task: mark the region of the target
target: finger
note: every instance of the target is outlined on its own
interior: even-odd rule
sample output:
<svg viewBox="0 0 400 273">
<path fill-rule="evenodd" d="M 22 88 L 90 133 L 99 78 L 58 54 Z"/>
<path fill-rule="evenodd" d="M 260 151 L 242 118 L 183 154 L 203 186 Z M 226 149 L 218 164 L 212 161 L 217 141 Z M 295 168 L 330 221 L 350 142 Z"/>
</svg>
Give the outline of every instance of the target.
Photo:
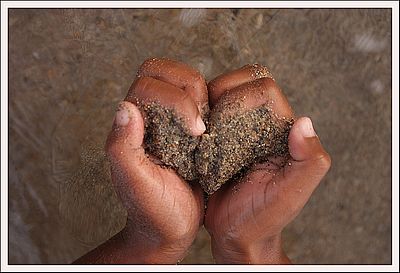
<svg viewBox="0 0 400 273">
<path fill-rule="evenodd" d="M 306 117 L 303 117 L 296 120 L 289 134 L 289 151 L 292 158 L 284 169 L 283 176 L 284 178 L 281 186 L 288 192 L 304 196 L 304 204 L 308 199 L 309 197 L 318 185 L 329 169 L 331 164 L 331 160 L 329 155 L 323 148 L 319 139 L 314 131 L 312 123 L 310 119 Z"/>
<path fill-rule="evenodd" d="M 196 104 L 200 113 L 203 114 L 202 111 L 205 110 L 208 105 L 208 94 L 205 80 L 199 72 L 185 64 L 164 58 L 153 58 L 145 61 L 138 70 L 138 77 L 146 76 L 167 82 L 189 93 Z"/>
<path fill-rule="evenodd" d="M 294 114 L 286 98 L 272 78 L 261 78 L 259 79 L 245 83 L 227 91 L 220 97 L 214 108 L 217 113 L 226 109 L 230 109 L 234 112 L 247 111 L 258 107 L 262 105 L 267 104 L 270 108 L 277 116 L 287 118 L 293 118 Z M 227 107 L 227 106 L 236 104 L 238 107 Z"/>
<path fill-rule="evenodd" d="M 251 65 L 246 65 L 238 69 L 224 74 L 219 76 L 213 80 L 209 82 L 208 86 L 209 98 L 210 104 L 213 105 L 217 102 L 221 95 L 226 91 L 230 90 L 243 84 L 249 82 L 262 78 L 269 78 L 273 79 L 272 75 L 266 67 L 262 65 L 256 64 Z"/>
<path fill-rule="evenodd" d="M 157 103 L 168 108 L 174 108 L 187 122 L 190 132 L 195 136 L 201 135 L 205 130 L 206 128 L 199 111 L 195 103 L 189 94 L 183 90 L 171 84 L 149 77 L 139 77 L 134 82 L 131 87 L 125 100 L 135 104 L 156 102 Z"/>
</svg>

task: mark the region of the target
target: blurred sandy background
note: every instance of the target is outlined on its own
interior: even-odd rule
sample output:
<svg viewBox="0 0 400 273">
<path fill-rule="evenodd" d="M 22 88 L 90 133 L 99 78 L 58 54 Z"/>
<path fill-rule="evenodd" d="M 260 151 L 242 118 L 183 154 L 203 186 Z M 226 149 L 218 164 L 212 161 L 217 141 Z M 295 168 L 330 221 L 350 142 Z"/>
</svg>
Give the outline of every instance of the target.
<svg viewBox="0 0 400 273">
<path fill-rule="evenodd" d="M 332 157 L 333 163 L 331 170 L 297 219 L 284 230 L 285 249 L 296 264 L 391 264 L 391 10 L 311 9 L 294 9 L 272 10 L 268 9 L 170 10 L 137 9 L 51 10 L 10 10 L 9 25 L 9 174 L 9 241 L 9 263 L 69 263 L 107 239 L 123 227 L 125 213 L 114 193 L 108 179 L 99 179 L 103 174 L 94 167 L 101 163 L 101 146 L 111 125 L 115 106 L 125 95 L 140 64 L 148 57 L 169 57 L 183 61 L 200 70 L 208 80 L 219 74 L 249 63 L 258 62 L 268 66 L 298 115 L 310 115 L 324 145 Z M 207 233 L 202 230 L 184 263 L 213 263 Z"/>
</svg>

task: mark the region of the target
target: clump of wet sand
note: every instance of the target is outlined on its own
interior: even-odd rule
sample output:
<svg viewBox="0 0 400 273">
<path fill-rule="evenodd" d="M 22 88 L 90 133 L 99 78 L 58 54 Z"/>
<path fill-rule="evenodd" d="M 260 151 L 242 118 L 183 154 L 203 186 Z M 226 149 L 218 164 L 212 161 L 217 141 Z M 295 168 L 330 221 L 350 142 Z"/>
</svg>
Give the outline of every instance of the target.
<svg viewBox="0 0 400 273">
<path fill-rule="evenodd" d="M 180 117 L 176 111 L 159 105 L 155 102 L 146 104 L 140 106 L 145 113 L 145 137 L 144 135 L 145 150 L 159 159 L 165 166 L 174 168 L 183 179 L 191 181 L 197 179 L 198 177 L 195 164 L 195 152 L 201 138 L 190 135 L 189 130 L 185 123 L 184 119 Z"/>
<path fill-rule="evenodd" d="M 155 103 L 140 106 L 145 113 L 145 149 L 151 154 L 155 156 L 167 167 L 171 167 L 187 181 L 198 180 L 204 191 L 209 194 L 213 193 L 232 178 L 236 178 L 243 174 L 255 163 L 265 161 L 271 156 L 288 156 L 288 135 L 293 121 L 277 117 L 266 103 L 254 109 L 242 112 L 228 111 L 214 111 L 206 121 L 207 131 L 200 137 L 191 136 L 183 118 L 179 117 L 175 110 L 166 108 Z M 238 107 L 232 103 L 231 108 Z"/>
<path fill-rule="evenodd" d="M 196 156 L 196 167 L 199 174 L 199 182 L 206 193 L 211 194 L 232 178 L 238 178 L 248 170 L 255 163 L 267 161 L 270 156 L 288 157 L 288 135 L 293 121 L 277 117 L 267 104 L 265 104 L 253 109 L 238 114 L 233 111 L 221 111 L 213 112 L 210 117 L 207 134 L 203 134 Z"/>
</svg>

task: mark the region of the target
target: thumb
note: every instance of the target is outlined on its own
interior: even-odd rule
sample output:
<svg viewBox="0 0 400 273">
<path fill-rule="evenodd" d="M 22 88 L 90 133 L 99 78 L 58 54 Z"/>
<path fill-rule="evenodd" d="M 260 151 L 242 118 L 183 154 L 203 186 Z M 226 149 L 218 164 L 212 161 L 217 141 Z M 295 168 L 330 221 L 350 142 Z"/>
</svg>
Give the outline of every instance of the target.
<svg viewBox="0 0 400 273">
<path fill-rule="evenodd" d="M 144 121 L 138 108 L 134 104 L 124 101 L 119 104 L 115 117 L 112 129 L 107 139 L 105 149 L 111 164 L 111 175 L 115 190 L 125 204 L 129 204 L 134 196 L 139 199 L 142 192 L 148 192 L 149 184 L 149 174 L 153 173 L 154 165 L 146 155 L 142 146 L 144 135 Z"/>
<path fill-rule="evenodd" d="M 314 130 L 311 119 L 307 117 L 303 117 L 296 120 L 289 134 L 289 150 L 292 160 L 285 170 L 285 177 L 292 181 L 296 181 L 296 186 L 305 192 L 311 194 L 312 192 L 317 186 L 329 169 L 331 164 L 331 160 L 329 155 L 323 148 L 319 139 Z"/>
<path fill-rule="evenodd" d="M 133 160 L 131 165 L 138 160 L 144 152 L 142 146 L 144 135 L 144 123 L 139 109 L 134 104 L 124 101 L 119 104 L 115 117 L 112 129 L 107 139 L 106 146 L 106 151 L 109 157 L 112 162 L 117 161 Z"/>
<path fill-rule="evenodd" d="M 203 215 L 200 206 L 194 206 L 191 200 L 193 193 L 189 185 L 179 178 L 173 170 L 163 168 L 152 162 L 145 152 L 143 147 L 144 131 L 144 122 L 139 109 L 132 103 L 125 101 L 120 103 L 114 121 L 113 128 L 109 134 L 105 148 L 111 164 L 111 175 L 115 190 L 126 208 L 130 219 L 134 219 L 138 223 L 147 225 L 146 229 L 156 227 L 153 232 L 159 232 L 158 227 L 162 226 L 166 230 L 170 230 L 186 232 L 188 227 L 191 228 L 188 224 L 187 217 L 193 217 L 194 220 L 201 216 L 192 216 L 192 212 L 199 213 L 195 215 Z M 183 212 L 178 215 L 172 215 L 177 211 Z M 201 205 L 200 193 L 197 202 Z M 168 221 L 173 216 L 175 221 Z M 198 222 L 193 227 L 197 227 Z"/>
</svg>

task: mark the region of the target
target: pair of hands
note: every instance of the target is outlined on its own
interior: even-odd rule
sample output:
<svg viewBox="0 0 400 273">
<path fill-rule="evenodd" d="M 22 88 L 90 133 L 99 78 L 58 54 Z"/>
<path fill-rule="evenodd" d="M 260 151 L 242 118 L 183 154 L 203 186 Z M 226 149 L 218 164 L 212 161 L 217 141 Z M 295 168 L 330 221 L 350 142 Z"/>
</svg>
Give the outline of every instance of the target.
<svg viewBox="0 0 400 273">
<path fill-rule="evenodd" d="M 75 263 L 108 263 L 175 264 L 184 258 L 196 235 L 200 226 L 204 224 L 212 238 L 212 253 L 217 263 L 266 264 L 290 262 L 282 250 L 281 233 L 284 227 L 295 218 L 330 167 L 330 157 L 323 148 L 312 126 L 311 120 L 305 117 L 296 119 L 289 135 L 289 151 L 291 157 L 286 165 L 282 167 L 277 158 L 272 158 L 267 163 L 257 164 L 239 181 L 227 184 L 208 198 L 206 213 L 202 189 L 197 183 L 192 185 L 182 179 L 174 170 L 162 167 L 158 161 L 146 153 L 143 147 L 144 127 L 143 116 L 135 104 L 139 101 L 155 101 L 166 107 L 173 108 L 185 119 L 192 135 L 200 136 L 206 129 L 201 118 L 208 107 L 212 110 L 220 99 L 233 99 L 248 96 L 246 107 L 251 109 L 269 102 L 272 109 L 279 117 L 295 118 L 293 113 L 285 97 L 263 67 L 249 65 L 222 75 L 211 81 L 207 87 L 204 79 L 200 73 L 182 63 L 165 59 L 149 59 L 141 66 L 124 102 L 119 105 L 112 129 L 107 140 L 106 148 L 111 164 L 112 182 L 128 213 L 127 225 L 123 230 L 101 246 L 79 259 Z M 262 92 L 262 98 L 255 100 L 252 94 Z"/>
</svg>

